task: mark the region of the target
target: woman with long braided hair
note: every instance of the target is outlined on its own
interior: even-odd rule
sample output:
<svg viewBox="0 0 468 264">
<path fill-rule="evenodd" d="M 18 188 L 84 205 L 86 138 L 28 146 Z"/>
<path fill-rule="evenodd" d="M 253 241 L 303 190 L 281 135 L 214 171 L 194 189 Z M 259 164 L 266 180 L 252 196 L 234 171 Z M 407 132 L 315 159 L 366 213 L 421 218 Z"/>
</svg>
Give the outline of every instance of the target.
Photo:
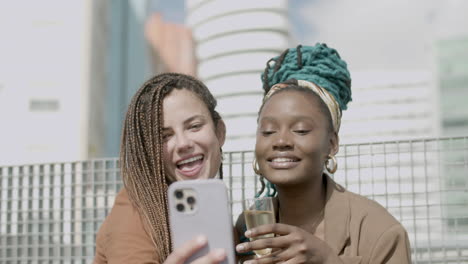
<svg viewBox="0 0 468 264">
<path fill-rule="evenodd" d="M 341 115 L 351 98 L 351 81 L 346 62 L 341 59 L 337 51 L 321 43 L 314 46 L 300 46 L 287 50 L 279 56 L 270 60 L 262 76 L 265 92 L 263 102 L 259 112 L 254 167 L 256 173 L 267 180 L 258 195 L 275 196 L 277 224 L 263 225 L 246 231 L 243 216 L 240 216 L 236 225 L 241 242 L 235 249 L 252 263 L 410 263 L 410 250 L 407 233 L 403 226 L 381 206 L 377 203 L 357 194 L 352 193 L 333 181 L 330 176 L 337 170 L 337 162 L 335 156 L 338 150 Z M 245 255 L 254 250 L 260 250 L 273 247 L 273 253 L 256 259 Z M 247 239 L 273 233 L 277 236 L 257 239 L 249 243 Z"/>
<path fill-rule="evenodd" d="M 198 237 L 179 248 L 172 250 L 168 219 L 167 191 L 168 185 L 177 180 L 212 178 L 218 174 L 222 178 L 221 161 L 221 150 L 225 137 L 225 125 L 215 108 L 217 102 L 205 85 L 194 78 L 186 75 L 173 73 L 164 73 L 151 78 L 134 95 L 128 108 L 123 128 L 120 155 L 120 166 L 124 187 L 117 196 L 113 208 L 100 228 L 96 241 L 96 254 L 94 263 L 181 263 L 206 244 L 206 237 Z M 219 263 L 225 259 L 226 253 L 221 250 L 213 250 L 193 263 Z"/>
</svg>

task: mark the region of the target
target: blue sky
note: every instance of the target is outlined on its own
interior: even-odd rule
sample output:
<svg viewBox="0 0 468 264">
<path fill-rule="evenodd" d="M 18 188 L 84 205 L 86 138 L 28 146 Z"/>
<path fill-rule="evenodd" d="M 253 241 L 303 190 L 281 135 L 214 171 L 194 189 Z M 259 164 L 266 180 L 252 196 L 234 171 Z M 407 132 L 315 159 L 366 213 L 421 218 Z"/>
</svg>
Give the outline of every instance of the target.
<svg viewBox="0 0 468 264">
<path fill-rule="evenodd" d="M 180 10 L 184 10 L 185 8 L 184 0 L 151 0 L 150 3 L 150 12 L 160 12 L 162 13 L 165 20 L 168 21 L 178 23 L 184 23 L 185 17 L 185 13 Z"/>
</svg>

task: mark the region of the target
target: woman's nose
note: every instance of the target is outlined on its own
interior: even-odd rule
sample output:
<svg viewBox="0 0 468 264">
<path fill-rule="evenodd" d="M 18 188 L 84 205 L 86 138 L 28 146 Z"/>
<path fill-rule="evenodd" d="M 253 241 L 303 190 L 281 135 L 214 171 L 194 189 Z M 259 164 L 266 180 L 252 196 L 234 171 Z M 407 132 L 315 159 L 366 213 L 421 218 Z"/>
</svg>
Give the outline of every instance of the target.
<svg viewBox="0 0 468 264">
<path fill-rule="evenodd" d="M 278 150 L 285 150 L 292 149 L 293 147 L 292 139 L 290 133 L 287 132 L 289 131 L 280 131 L 277 135 L 274 141 L 273 145 L 273 149 Z"/>
<path fill-rule="evenodd" d="M 193 146 L 193 140 L 185 134 L 181 134 L 176 136 L 176 151 L 180 153 L 186 152 L 186 151 L 191 149 Z"/>
</svg>

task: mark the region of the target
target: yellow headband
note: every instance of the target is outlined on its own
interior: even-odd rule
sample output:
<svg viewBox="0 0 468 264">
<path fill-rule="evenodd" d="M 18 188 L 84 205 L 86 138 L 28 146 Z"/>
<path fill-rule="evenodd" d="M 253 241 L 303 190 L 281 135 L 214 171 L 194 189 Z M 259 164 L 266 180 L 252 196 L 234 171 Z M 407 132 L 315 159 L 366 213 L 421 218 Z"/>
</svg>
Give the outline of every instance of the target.
<svg viewBox="0 0 468 264">
<path fill-rule="evenodd" d="M 331 115 L 334 132 L 338 133 L 340 128 L 341 120 L 342 113 L 338 103 L 335 99 L 333 95 L 331 94 L 325 89 L 319 86 L 314 83 L 304 80 L 297 80 L 298 86 L 311 89 L 314 92 L 324 101 L 328 108 Z M 264 96 L 263 102 L 270 98 L 275 92 L 290 85 L 291 84 L 279 83 L 272 86 L 268 93 Z"/>
</svg>

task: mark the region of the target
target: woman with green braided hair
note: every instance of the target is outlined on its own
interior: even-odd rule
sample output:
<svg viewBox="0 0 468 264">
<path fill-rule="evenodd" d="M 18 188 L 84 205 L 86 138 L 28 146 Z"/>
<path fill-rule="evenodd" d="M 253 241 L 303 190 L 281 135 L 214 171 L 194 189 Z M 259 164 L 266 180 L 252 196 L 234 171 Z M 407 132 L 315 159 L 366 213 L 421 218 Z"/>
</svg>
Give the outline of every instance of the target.
<svg viewBox="0 0 468 264">
<path fill-rule="evenodd" d="M 266 256 L 254 259 L 249 257 L 248 263 L 410 263 L 410 247 L 407 234 L 403 226 L 381 206 L 377 203 L 357 194 L 352 193 L 333 181 L 330 175 L 336 171 L 337 167 L 335 156 L 339 148 L 339 133 L 342 112 L 351 98 L 351 81 L 346 62 L 341 59 L 337 51 L 328 47 L 324 43 L 313 46 L 300 46 L 285 51 L 281 55 L 270 60 L 262 76 L 265 94 L 262 105 L 259 112 L 254 166 L 256 173 L 267 180 L 259 194 L 275 196 L 277 224 L 263 225 L 246 231 L 242 214 L 236 224 L 241 243 L 237 245 L 236 250 L 246 260 L 245 254 L 254 250 L 273 248 L 273 252 Z M 251 242 L 247 239 L 272 233 L 276 236 L 268 238 L 259 238 Z"/>
</svg>

